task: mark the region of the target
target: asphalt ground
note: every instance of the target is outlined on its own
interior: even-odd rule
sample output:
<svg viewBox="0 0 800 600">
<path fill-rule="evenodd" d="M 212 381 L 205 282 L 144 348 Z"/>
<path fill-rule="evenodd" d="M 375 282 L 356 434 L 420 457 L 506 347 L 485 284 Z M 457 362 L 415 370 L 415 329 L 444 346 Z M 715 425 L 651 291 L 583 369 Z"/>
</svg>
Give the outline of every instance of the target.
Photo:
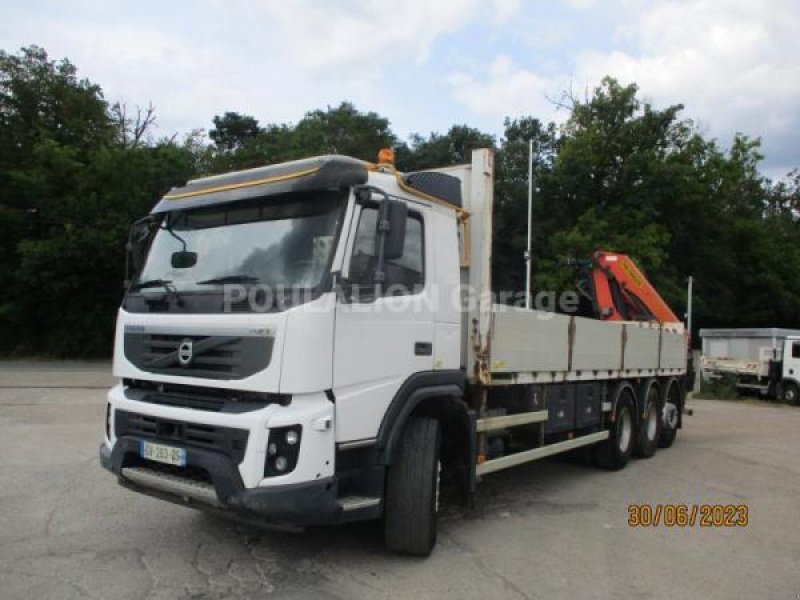
<svg viewBox="0 0 800 600">
<path fill-rule="evenodd" d="M 800 408 L 763 403 L 696 400 L 675 445 L 647 460 L 635 460 L 622 471 L 609 473 L 560 457 L 490 475 L 480 484 L 474 510 L 447 509 L 440 521 L 439 544 L 430 558 L 417 560 L 385 553 L 379 524 L 367 523 L 309 530 L 301 534 L 256 529 L 127 491 L 99 466 L 97 455 L 105 409 L 105 388 L 113 383 L 107 363 L 0 362 L 0 598 L 71 599 L 210 598 L 337 598 L 492 599 L 503 598 L 758 598 L 795 599 L 800 597 Z M 748 508 L 747 526 L 667 526 L 631 527 L 629 505 L 731 505 Z"/>
</svg>

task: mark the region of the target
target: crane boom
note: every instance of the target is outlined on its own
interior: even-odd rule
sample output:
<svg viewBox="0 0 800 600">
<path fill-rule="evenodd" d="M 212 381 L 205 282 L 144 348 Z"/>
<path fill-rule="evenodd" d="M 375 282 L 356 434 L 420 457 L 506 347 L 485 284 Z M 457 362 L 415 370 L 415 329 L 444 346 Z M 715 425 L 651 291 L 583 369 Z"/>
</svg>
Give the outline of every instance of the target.
<svg viewBox="0 0 800 600">
<path fill-rule="evenodd" d="M 632 321 L 656 321 L 662 323 L 676 323 L 680 321 L 630 257 L 620 253 L 598 250 L 593 255 L 592 260 L 580 265 L 578 280 L 578 289 L 591 300 L 595 312 L 601 320 Z"/>
</svg>

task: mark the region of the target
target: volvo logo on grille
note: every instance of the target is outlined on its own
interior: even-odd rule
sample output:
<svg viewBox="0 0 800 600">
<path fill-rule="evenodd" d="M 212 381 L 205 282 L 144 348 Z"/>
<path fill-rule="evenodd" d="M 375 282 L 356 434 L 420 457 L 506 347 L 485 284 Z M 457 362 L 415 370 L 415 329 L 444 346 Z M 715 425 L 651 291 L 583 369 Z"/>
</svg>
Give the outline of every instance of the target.
<svg viewBox="0 0 800 600">
<path fill-rule="evenodd" d="M 193 356 L 193 343 L 191 339 L 186 339 L 181 342 L 178 348 L 178 361 L 181 366 L 186 367 L 191 363 Z"/>
</svg>

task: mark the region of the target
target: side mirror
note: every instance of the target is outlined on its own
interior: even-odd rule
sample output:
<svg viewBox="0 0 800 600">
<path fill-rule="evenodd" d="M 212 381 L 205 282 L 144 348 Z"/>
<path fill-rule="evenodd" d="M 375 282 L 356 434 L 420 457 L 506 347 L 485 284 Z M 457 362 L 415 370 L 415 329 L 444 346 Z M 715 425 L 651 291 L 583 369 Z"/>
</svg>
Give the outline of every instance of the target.
<svg viewBox="0 0 800 600">
<path fill-rule="evenodd" d="M 171 256 L 171 267 L 177 269 L 186 269 L 195 266 L 197 259 L 197 252 L 182 251 L 174 252 Z"/>
<path fill-rule="evenodd" d="M 385 198 L 380 205 L 377 234 L 380 242 L 380 236 L 383 235 L 383 260 L 393 260 L 402 257 L 404 249 L 408 209 L 406 203 L 400 200 Z"/>
</svg>

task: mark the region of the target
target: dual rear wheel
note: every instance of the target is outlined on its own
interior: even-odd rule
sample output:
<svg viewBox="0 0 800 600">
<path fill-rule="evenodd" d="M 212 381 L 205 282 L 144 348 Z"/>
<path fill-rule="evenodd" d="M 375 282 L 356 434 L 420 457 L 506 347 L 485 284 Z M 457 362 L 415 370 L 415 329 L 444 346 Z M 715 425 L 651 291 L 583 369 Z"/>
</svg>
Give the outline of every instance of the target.
<svg viewBox="0 0 800 600">
<path fill-rule="evenodd" d="M 597 465 L 608 470 L 619 470 L 626 466 L 634 450 L 637 425 L 635 402 L 630 388 L 622 388 L 618 392 L 608 439 L 594 446 L 594 460 Z"/>
<path fill-rule="evenodd" d="M 594 457 L 597 465 L 610 470 L 618 470 L 624 467 L 632 455 L 643 458 L 651 458 L 658 448 L 668 448 L 674 443 L 679 423 L 681 396 L 681 388 L 677 379 L 666 382 L 666 392 L 663 398 L 658 385 L 655 381 L 651 380 L 642 384 L 640 391 L 642 402 L 641 412 L 637 408 L 633 388 L 627 385 L 622 386 L 616 391 L 614 412 L 608 440 L 595 446 Z"/>
</svg>

